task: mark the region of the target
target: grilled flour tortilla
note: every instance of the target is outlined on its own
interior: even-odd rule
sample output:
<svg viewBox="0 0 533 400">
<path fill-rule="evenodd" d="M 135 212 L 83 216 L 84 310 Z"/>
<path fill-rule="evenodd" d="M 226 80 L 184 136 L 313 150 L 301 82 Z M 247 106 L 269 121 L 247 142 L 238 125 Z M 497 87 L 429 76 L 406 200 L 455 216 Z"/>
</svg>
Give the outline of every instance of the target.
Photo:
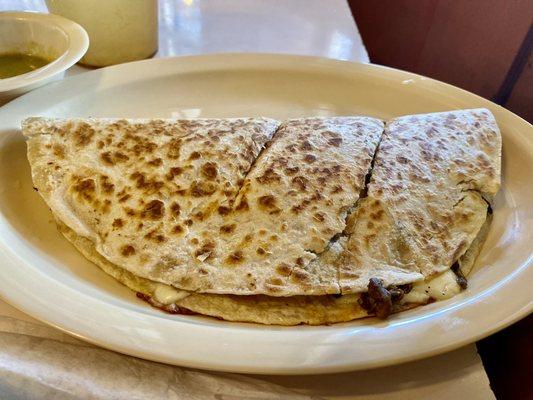
<svg viewBox="0 0 533 400">
<path fill-rule="evenodd" d="M 324 268 L 313 275 L 306 267 L 326 248 L 331 238 L 343 231 L 347 214 L 357 201 L 383 129 L 382 121 L 366 117 L 334 118 L 315 118 L 287 121 L 280 127 L 276 121 L 263 119 L 150 121 L 72 120 L 29 119 L 24 124 L 24 132 L 30 137 L 28 151 L 35 185 L 57 218 L 78 234 L 93 241 L 96 250 L 111 262 L 139 276 L 190 291 L 249 295 L 264 294 L 275 296 L 339 293 L 335 268 Z M 261 148 L 269 139 L 268 148 L 258 156 Z"/>
<path fill-rule="evenodd" d="M 491 197 L 498 188 L 500 141 L 495 121 L 485 109 L 400 118 L 389 123 L 377 155 L 375 150 L 383 132 L 382 122 L 367 117 L 315 118 L 288 121 L 281 126 L 274 120 L 256 119 L 171 121 L 81 120 L 30 119 L 24 122 L 24 133 L 29 137 L 28 152 L 35 185 L 56 216 L 61 232 L 90 260 L 157 306 L 172 312 L 188 310 L 229 320 L 288 325 L 301 323 L 318 324 L 346 321 L 369 315 L 383 315 L 459 291 L 451 265 L 459 265 L 465 272 L 474 261 L 487 230 L 487 204 L 481 196 Z M 410 203 L 420 207 L 422 217 L 412 217 L 409 206 L 398 205 L 405 194 L 398 186 L 411 191 Z M 409 183 L 423 168 L 437 178 L 432 184 Z M 358 201 L 374 153 L 376 157 L 367 197 Z M 452 230 L 451 242 L 444 229 L 437 230 L 434 225 L 445 221 Z M 398 156 L 409 154 L 412 165 L 396 164 Z M 431 148 L 444 145 L 448 148 L 445 155 Z M 417 282 L 410 293 L 408 286 L 391 287 Z M 463 162 L 465 172 L 453 166 Z M 428 236 L 427 227 L 439 234 Z"/>
</svg>

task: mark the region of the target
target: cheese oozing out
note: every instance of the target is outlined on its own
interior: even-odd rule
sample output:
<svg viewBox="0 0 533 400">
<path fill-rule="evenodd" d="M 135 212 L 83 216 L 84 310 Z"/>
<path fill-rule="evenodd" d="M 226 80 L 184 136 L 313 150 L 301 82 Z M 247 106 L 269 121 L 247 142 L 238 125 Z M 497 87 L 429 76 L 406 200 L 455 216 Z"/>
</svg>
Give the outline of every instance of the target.
<svg viewBox="0 0 533 400">
<path fill-rule="evenodd" d="M 444 300 L 452 297 L 461 292 L 461 288 L 457 282 L 455 273 L 450 269 L 438 275 L 431 279 L 421 281 L 414 283 L 411 291 L 402 298 L 402 303 L 427 303 L 432 298 L 436 300 Z"/>
</svg>

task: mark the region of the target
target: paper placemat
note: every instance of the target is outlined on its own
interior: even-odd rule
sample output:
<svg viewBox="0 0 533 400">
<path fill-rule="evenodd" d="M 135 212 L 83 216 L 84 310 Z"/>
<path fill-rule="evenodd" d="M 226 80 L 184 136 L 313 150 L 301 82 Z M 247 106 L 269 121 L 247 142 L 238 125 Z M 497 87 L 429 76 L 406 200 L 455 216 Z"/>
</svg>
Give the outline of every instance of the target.
<svg viewBox="0 0 533 400">
<path fill-rule="evenodd" d="M 383 399 L 390 400 L 410 398 L 438 399 L 465 398 L 471 400 L 494 399 L 487 377 L 474 345 L 432 358 L 391 367 L 349 373 L 314 376 L 258 376 L 209 372 L 177 367 L 138 359 L 93 346 L 35 320 L 0 300 L 0 399 L 76 399 L 80 398 L 103 399 L 145 399 L 149 398 L 229 400 L 260 399 Z"/>
</svg>

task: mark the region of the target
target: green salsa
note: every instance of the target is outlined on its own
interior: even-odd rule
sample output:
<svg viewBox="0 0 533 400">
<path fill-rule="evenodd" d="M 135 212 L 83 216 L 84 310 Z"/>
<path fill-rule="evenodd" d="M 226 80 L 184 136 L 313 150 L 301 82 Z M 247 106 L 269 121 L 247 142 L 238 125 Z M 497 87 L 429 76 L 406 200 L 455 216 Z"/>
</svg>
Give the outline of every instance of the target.
<svg viewBox="0 0 533 400">
<path fill-rule="evenodd" d="M 48 64 L 50 61 L 44 58 L 38 56 L 14 53 L 15 54 L 0 54 L 0 79 L 8 78 L 29 72 Z"/>
</svg>

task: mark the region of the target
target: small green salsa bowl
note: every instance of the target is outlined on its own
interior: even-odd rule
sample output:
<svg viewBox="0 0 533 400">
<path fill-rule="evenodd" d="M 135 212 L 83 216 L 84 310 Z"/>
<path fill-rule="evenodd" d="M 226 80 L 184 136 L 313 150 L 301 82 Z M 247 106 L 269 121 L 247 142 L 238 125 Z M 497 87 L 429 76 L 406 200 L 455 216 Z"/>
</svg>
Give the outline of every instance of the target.
<svg viewBox="0 0 533 400">
<path fill-rule="evenodd" d="M 51 14 L 30 12 L 0 12 L 0 105 L 22 94 L 54 80 L 60 79 L 68 68 L 75 64 L 85 53 L 88 49 L 89 41 L 86 31 L 79 25 L 65 18 Z"/>
</svg>

